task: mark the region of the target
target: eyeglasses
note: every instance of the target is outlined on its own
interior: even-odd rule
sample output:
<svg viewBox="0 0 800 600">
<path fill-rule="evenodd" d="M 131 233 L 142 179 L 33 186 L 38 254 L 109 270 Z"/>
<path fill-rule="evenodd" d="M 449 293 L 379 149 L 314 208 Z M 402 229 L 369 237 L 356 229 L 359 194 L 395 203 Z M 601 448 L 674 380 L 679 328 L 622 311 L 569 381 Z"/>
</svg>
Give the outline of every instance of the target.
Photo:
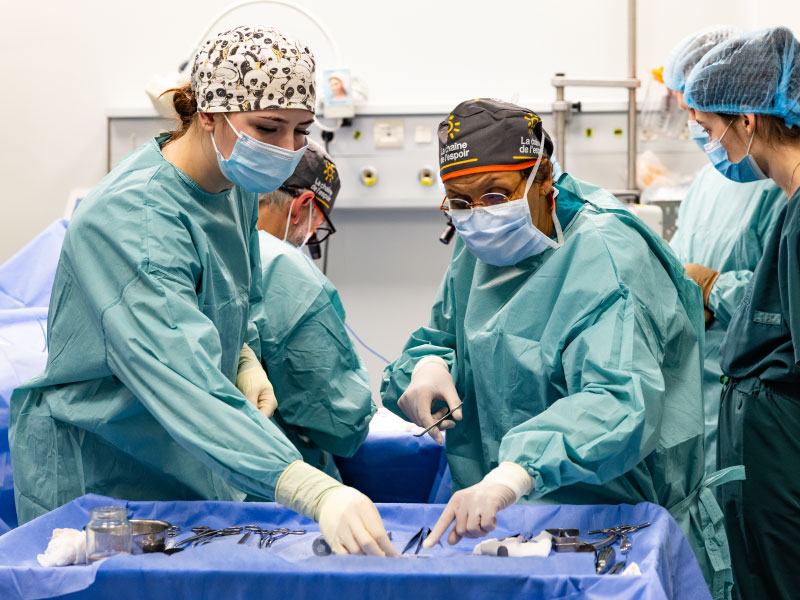
<svg viewBox="0 0 800 600">
<path fill-rule="evenodd" d="M 439 209 L 444 211 L 453 210 L 463 210 L 495 206 L 511 201 L 513 196 L 527 179 L 526 171 L 519 172 L 521 178 L 516 187 L 510 195 L 497 192 L 491 192 L 484 194 L 475 202 L 461 198 L 451 198 L 445 197 Z"/>
<path fill-rule="evenodd" d="M 309 240 L 308 244 L 315 243 L 321 243 L 325 241 L 331 234 L 335 233 L 335 229 L 330 228 L 327 223 L 317 228 L 315 232 Z"/>
<path fill-rule="evenodd" d="M 464 210 L 498 205 L 509 201 L 510 197 L 501 193 L 488 193 L 481 196 L 476 202 L 472 202 L 459 198 L 445 198 L 440 206 L 440 210 L 446 211 L 449 210 Z"/>
</svg>

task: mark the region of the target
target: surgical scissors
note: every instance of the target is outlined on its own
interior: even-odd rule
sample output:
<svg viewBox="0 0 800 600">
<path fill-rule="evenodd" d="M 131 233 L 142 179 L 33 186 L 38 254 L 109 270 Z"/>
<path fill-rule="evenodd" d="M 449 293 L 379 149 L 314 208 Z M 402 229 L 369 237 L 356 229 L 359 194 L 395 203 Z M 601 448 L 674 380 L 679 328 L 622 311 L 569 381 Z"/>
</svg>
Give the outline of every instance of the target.
<svg viewBox="0 0 800 600">
<path fill-rule="evenodd" d="M 307 531 L 303 529 L 294 530 L 290 530 L 286 528 L 278 528 L 270 531 L 270 535 L 265 547 L 268 548 L 276 541 L 285 537 L 289 535 L 304 535 Z"/>
<path fill-rule="evenodd" d="M 233 527 L 227 527 L 222 529 L 216 530 L 211 534 L 207 536 L 203 539 L 195 541 L 192 545 L 192 547 L 209 543 L 213 539 L 218 537 L 222 537 L 231 535 L 235 535 L 242 532 L 242 526 L 235 526 Z"/>
<path fill-rule="evenodd" d="M 246 532 L 242 537 L 237 543 L 240 544 L 245 544 L 253 532 L 254 533 L 258 533 L 262 530 L 259 526 L 255 525 L 248 525 L 244 528 Z"/>
<path fill-rule="evenodd" d="M 463 402 L 452 409 L 448 409 L 445 414 L 424 430 L 422 432 L 414 434 L 414 437 L 420 437 L 426 434 L 432 429 L 437 426 L 443 421 L 449 417 L 457 410 L 463 406 Z"/>
<path fill-rule="evenodd" d="M 198 526 L 191 529 L 196 535 L 184 539 L 171 545 L 167 550 L 179 551 L 181 546 L 192 543 L 192 547 L 206 542 L 215 537 L 231 535 L 241 532 L 242 527 L 229 527 L 221 529 L 213 529 L 207 526 Z"/>
</svg>

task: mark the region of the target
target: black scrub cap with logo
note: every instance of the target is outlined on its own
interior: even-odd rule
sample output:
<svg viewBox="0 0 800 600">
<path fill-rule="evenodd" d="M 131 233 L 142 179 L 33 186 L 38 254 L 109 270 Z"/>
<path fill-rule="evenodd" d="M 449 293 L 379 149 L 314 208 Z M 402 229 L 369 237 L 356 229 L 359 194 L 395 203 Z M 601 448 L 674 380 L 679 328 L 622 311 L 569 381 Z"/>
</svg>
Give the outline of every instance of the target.
<svg viewBox="0 0 800 600">
<path fill-rule="evenodd" d="M 283 184 L 282 188 L 309 190 L 315 193 L 315 202 L 327 219 L 341 187 L 341 181 L 336 167 L 331 158 L 319 144 L 309 139 L 307 148 L 294 172 Z"/>
<path fill-rule="evenodd" d="M 549 159 L 553 152 L 553 142 L 543 127 L 541 119 L 534 111 L 509 103 L 492 99 L 473 99 L 460 103 L 438 127 L 440 176 L 443 182 L 452 178 L 475 173 L 520 170 L 533 166 L 539 156 L 540 142 L 544 142 L 542 157 Z"/>
</svg>

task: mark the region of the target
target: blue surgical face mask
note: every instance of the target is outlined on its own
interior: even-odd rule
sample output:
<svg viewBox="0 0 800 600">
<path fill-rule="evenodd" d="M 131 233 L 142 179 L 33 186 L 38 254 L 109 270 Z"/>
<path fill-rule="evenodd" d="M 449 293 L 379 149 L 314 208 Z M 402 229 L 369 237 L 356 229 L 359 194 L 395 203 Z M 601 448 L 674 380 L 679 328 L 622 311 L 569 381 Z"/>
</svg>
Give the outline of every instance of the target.
<svg viewBox="0 0 800 600">
<path fill-rule="evenodd" d="M 689 133 L 691 138 L 700 149 L 701 151 L 705 151 L 705 144 L 709 143 L 710 136 L 701 125 L 698 124 L 696 120 L 689 120 L 688 125 Z"/>
<path fill-rule="evenodd" d="M 455 227 L 465 244 L 481 261 L 494 266 L 509 266 L 517 263 L 524 259 L 541 253 L 550 248 L 559 248 L 563 243 L 563 234 L 555 210 L 555 204 L 551 212 L 558 241 L 554 241 L 533 225 L 527 197 L 540 165 L 544 141 L 542 136 L 537 162 L 527 181 L 523 198 L 492 206 L 460 210 L 448 210 L 449 214 Z"/>
<path fill-rule="evenodd" d="M 293 151 L 259 141 L 235 129 L 226 115 L 222 114 L 237 137 L 230 159 L 224 159 L 216 146 L 213 134 L 211 136 L 212 142 L 222 174 L 231 182 L 251 192 L 258 193 L 268 193 L 275 190 L 293 174 L 307 147 L 307 140 L 299 150 Z"/>
<path fill-rule="evenodd" d="M 719 139 L 713 140 L 704 145 L 704 149 L 713 166 L 724 176 L 730 180 L 743 183 L 753 182 L 769 178 L 759 167 L 754 158 L 750 153 L 755 131 L 753 131 L 748 147 L 746 155 L 737 163 L 731 163 L 728 158 L 727 152 L 720 142 L 731 126 L 733 122 L 732 120 Z"/>
</svg>

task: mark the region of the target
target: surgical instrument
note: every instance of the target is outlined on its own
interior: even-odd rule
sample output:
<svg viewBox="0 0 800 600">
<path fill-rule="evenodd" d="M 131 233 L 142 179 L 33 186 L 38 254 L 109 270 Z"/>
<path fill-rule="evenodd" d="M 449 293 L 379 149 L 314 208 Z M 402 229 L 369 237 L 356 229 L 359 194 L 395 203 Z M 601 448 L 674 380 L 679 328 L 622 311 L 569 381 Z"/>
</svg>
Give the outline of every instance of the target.
<svg viewBox="0 0 800 600">
<path fill-rule="evenodd" d="M 630 551 L 631 545 L 630 539 L 628 538 L 626 533 L 623 533 L 622 537 L 620 541 L 620 554 L 626 554 Z"/>
<path fill-rule="evenodd" d="M 245 544 L 253 532 L 257 533 L 260 532 L 260 527 L 255 525 L 249 525 L 244 527 L 246 532 L 240 539 L 236 544 Z"/>
<path fill-rule="evenodd" d="M 274 542 L 285 537 L 289 535 L 303 535 L 306 533 L 306 529 L 291 530 L 284 528 L 276 528 L 278 529 L 271 530 L 269 538 L 264 547 L 267 548 L 271 547 Z"/>
<path fill-rule="evenodd" d="M 426 434 L 432 429 L 437 426 L 443 421 L 449 417 L 457 410 L 463 406 L 463 402 L 459 404 L 459 405 L 452 409 L 448 409 L 446 413 L 427 428 L 421 432 L 414 434 L 414 437 L 420 437 Z"/>
<path fill-rule="evenodd" d="M 617 562 L 612 569 L 610 569 L 608 573 L 609 575 L 613 575 L 620 574 L 623 570 L 627 564 L 627 560 L 622 560 L 624 561 Z"/>
<path fill-rule="evenodd" d="M 312 546 L 312 550 L 315 556 L 329 556 L 332 552 L 331 548 L 325 540 L 323 536 L 319 536 L 313 541 Z"/>
<path fill-rule="evenodd" d="M 567 529 L 553 528 L 545 530 L 553 537 L 553 546 L 556 552 L 594 552 L 597 547 L 592 544 L 585 543 L 579 539 L 579 529 Z"/>
<path fill-rule="evenodd" d="M 404 554 L 412 548 L 416 543 L 416 547 L 413 554 L 418 555 L 421 548 L 423 541 L 430 535 L 431 529 L 423 526 L 409 541 L 401 553 Z"/>
<path fill-rule="evenodd" d="M 199 545 L 203 545 L 208 543 L 214 539 L 220 537 L 235 535 L 242 532 L 242 526 L 236 526 L 234 527 L 228 527 L 223 529 L 217 530 L 213 533 L 200 540 L 195 541 L 191 546 L 194 547 Z"/>
<path fill-rule="evenodd" d="M 600 549 L 597 553 L 596 561 L 595 565 L 597 574 L 603 574 L 614 564 L 615 558 L 615 552 L 612 546 L 607 546 Z"/>
<path fill-rule="evenodd" d="M 642 524 L 633 526 L 628 525 L 620 526 L 604 529 L 595 530 L 586 532 L 590 535 L 601 534 L 599 533 L 614 534 L 620 536 L 627 533 L 631 533 L 643 528 L 650 526 L 650 522 L 647 522 Z"/>
</svg>

